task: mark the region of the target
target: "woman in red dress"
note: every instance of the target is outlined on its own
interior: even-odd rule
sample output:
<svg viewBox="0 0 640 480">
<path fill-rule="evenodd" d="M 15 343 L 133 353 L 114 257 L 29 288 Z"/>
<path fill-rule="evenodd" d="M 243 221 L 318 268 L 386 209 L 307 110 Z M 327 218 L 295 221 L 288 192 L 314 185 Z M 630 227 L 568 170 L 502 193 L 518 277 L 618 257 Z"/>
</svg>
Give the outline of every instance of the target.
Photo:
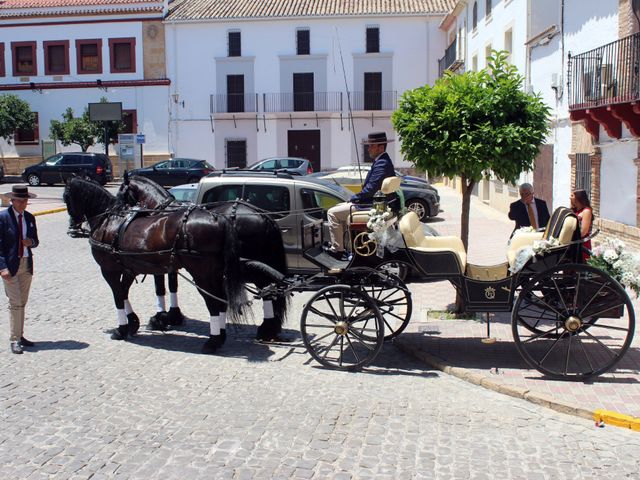
<svg viewBox="0 0 640 480">
<path fill-rule="evenodd" d="M 570 196 L 570 201 L 573 212 L 577 215 L 580 229 L 580 237 L 585 238 L 591 234 L 593 221 L 593 213 L 588 196 L 585 190 L 579 189 L 572 192 Z M 589 240 L 581 245 L 586 249 L 591 250 L 591 240 Z M 583 260 L 585 261 L 590 257 L 590 253 L 583 250 Z"/>
</svg>

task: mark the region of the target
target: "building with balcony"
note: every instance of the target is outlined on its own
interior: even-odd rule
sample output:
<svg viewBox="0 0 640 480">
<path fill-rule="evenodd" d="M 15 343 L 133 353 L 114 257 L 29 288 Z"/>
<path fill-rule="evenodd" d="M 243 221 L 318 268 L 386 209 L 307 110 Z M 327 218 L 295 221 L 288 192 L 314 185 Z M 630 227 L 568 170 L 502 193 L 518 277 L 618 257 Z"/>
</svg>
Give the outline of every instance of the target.
<svg viewBox="0 0 640 480">
<path fill-rule="evenodd" d="M 170 5 L 165 22 L 167 35 L 167 67 L 171 80 L 169 136 L 170 149 L 177 155 L 207 159 L 218 168 L 249 165 L 261 158 L 278 155 L 310 158 L 315 170 L 338 167 L 367 159 L 360 142 L 370 131 L 384 131 L 395 139 L 390 117 L 403 91 L 436 81 L 438 73 L 438 58 L 445 47 L 445 38 L 438 25 L 452 6 L 453 1 L 443 0 L 341 2 L 278 0 L 267 2 L 196 0 L 184 0 Z M 398 166 L 411 166 L 402 160 L 397 142 L 389 145 L 391 155 Z"/>
<path fill-rule="evenodd" d="M 72 108 L 76 116 L 80 116 L 89 103 L 97 103 L 103 98 L 110 102 L 121 102 L 127 131 L 146 134 L 145 155 L 151 157 L 168 155 L 167 137 L 169 81 L 166 77 L 163 15 L 166 7 L 161 0 L 114 0 L 107 3 L 97 0 L 51 0 L 44 2 L 32 0 L 7 0 L 0 3 L 0 94 L 13 93 L 28 102 L 36 116 L 38 126 L 32 131 L 16 132 L 10 144 L 1 139 L 0 144 L 7 173 L 19 173 L 27 165 L 40 160 L 43 154 L 43 142 L 49 140 L 49 126 L 52 119 L 59 119 L 68 107 Z M 80 150 L 76 145 L 65 147 L 57 143 L 57 151 Z M 93 150 L 103 150 L 104 146 L 96 145 Z"/>
</svg>

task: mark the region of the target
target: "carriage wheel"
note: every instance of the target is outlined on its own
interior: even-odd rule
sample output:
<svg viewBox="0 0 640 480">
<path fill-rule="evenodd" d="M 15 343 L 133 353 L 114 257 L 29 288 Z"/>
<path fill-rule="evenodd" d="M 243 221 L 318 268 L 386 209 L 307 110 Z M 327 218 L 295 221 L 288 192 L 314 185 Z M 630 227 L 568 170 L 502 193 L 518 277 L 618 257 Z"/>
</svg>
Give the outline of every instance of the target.
<svg viewBox="0 0 640 480">
<path fill-rule="evenodd" d="M 385 334 L 384 341 L 390 340 L 396 337 L 405 329 L 409 322 L 412 314 L 412 300 L 411 293 L 405 283 L 398 277 L 385 271 L 370 269 L 366 267 L 356 267 L 348 270 L 348 273 L 355 273 L 360 272 L 364 275 L 361 280 L 360 287 L 363 290 L 374 300 L 382 315 L 384 323 Z"/>
<path fill-rule="evenodd" d="M 324 288 L 315 293 L 304 307 L 301 318 L 301 332 L 304 343 L 311 356 L 322 365 L 331 368 L 347 370 L 356 370 L 371 363 L 382 348 L 384 339 L 384 326 L 382 316 L 374 301 L 364 292 L 348 285 L 332 285 Z"/>
<path fill-rule="evenodd" d="M 517 349 L 528 364 L 548 376 L 563 379 L 580 380 L 599 375 L 611 369 L 622 357 L 630 346 L 635 326 L 635 314 L 630 300 L 624 289 L 608 274 L 592 266 L 579 264 L 566 264 L 553 267 L 535 276 L 530 282 L 524 285 L 512 312 L 512 330 Z"/>
</svg>

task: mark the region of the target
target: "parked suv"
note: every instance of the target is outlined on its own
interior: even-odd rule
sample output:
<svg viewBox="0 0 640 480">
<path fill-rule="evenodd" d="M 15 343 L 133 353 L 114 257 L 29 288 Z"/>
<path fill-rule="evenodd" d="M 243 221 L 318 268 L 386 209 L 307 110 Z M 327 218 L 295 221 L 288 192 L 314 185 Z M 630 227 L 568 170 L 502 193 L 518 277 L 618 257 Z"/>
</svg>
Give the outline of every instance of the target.
<svg viewBox="0 0 640 480">
<path fill-rule="evenodd" d="M 286 173 L 234 171 L 216 172 L 202 179 L 197 186 L 195 200 L 197 204 L 242 199 L 272 213 L 281 230 L 286 253 L 288 269 L 293 272 L 308 273 L 318 269 L 302 256 L 302 230 L 304 225 L 323 223 L 324 238 L 329 239 L 326 209 L 351 198 L 352 192 L 335 183 Z M 311 237 L 304 242 L 311 243 Z"/>
<path fill-rule="evenodd" d="M 26 168 L 22 173 L 22 179 L 32 186 L 38 186 L 44 183 L 50 185 L 57 183 L 65 183 L 71 178 L 76 175 L 86 175 L 103 185 L 112 180 L 112 165 L 108 155 L 101 153 L 69 152 L 64 152 L 49 157 L 40 163 Z"/>
</svg>

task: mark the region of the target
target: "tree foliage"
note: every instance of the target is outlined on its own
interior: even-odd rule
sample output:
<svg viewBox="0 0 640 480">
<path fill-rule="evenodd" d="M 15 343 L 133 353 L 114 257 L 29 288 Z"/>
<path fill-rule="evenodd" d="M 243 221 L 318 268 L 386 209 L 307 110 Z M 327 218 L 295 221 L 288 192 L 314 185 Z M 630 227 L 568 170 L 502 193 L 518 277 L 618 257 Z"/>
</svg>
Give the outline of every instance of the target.
<svg viewBox="0 0 640 480">
<path fill-rule="evenodd" d="M 13 135 L 16 130 L 32 130 L 35 126 L 35 116 L 31 110 L 29 103 L 12 94 L 0 95 L 0 137 L 10 143 Z"/>
<path fill-rule="evenodd" d="M 401 150 L 416 167 L 434 176 L 461 177 L 463 198 L 462 221 L 462 238 L 464 245 L 468 247 L 468 223 L 471 192 L 476 183 L 491 172 L 503 181 L 515 183 L 522 172 L 532 170 L 535 158 L 548 132 L 549 108 L 544 104 L 539 95 L 526 93 L 522 89 L 524 80 L 515 67 L 506 63 L 507 53 L 494 51 L 485 70 L 458 75 L 447 73 L 432 86 L 427 85 L 407 92 L 402 96 L 398 110 L 392 115 L 392 122 L 402 142 Z"/>
</svg>

